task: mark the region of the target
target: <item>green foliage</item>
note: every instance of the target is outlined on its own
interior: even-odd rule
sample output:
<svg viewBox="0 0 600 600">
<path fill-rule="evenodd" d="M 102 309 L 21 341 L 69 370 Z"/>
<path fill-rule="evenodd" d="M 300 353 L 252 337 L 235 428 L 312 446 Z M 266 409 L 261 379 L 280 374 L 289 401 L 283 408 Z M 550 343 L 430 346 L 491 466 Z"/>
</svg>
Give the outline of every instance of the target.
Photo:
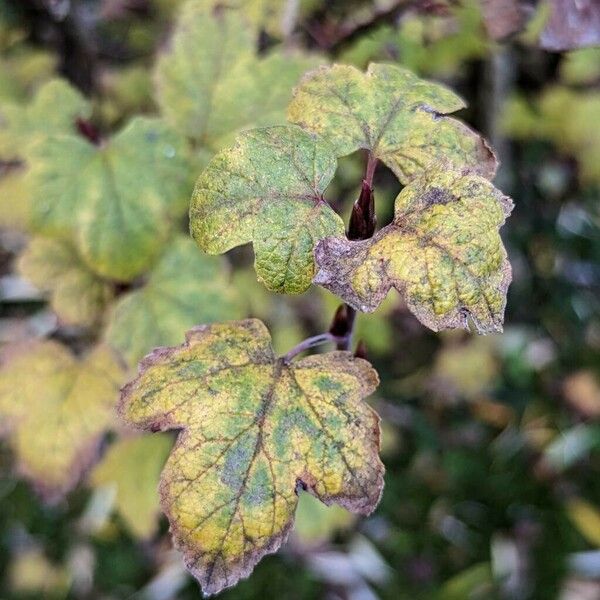
<svg viewBox="0 0 600 600">
<path fill-rule="evenodd" d="M 198 323 L 206 323 L 233 318 L 240 315 L 239 300 L 235 291 L 228 284 L 227 264 L 224 260 L 208 257 L 200 253 L 192 241 L 182 236 L 172 240 L 169 247 L 152 271 L 146 283 L 143 287 L 122 296 L 114 306 L 109 317 L 106 332 L 106 341 L 120 351 L 132 368 L 146 354 L 155 347 L 173 345 L 181 341 L 183 332 Z"/>
<path fill-rule="evenodd" d="M 183 5 L 169 50 L 160 59 L 156 67 L 157 100 L 165 118 L 175 129 L 193 141 L 195 145 L 215 151 L 231 140 L 231 134 L 241 129 L 264 124 L 272 125 L 285 121 L 285 107 L 291 96 L 291 89 L 302 73 L 319 62 L 315 57 L 296 55 L 276 49 L 261 57 L 257 56 L 253 34 L 242 12 L 226 7 L 213 9 L 214 2 L 193 0 Z M 251 20 L 260 20 L 259 11 L 270 9 L 262 2 L 243 2 L 239 4 L 252 4 Z"/>
<path fill-rule="evenodd" d="M 102 276 L 129 282 L 148 268 L 157 257 L 172 231 L 176 215 L 181 214 L 187 171 L 186 150 L 180 139 L 169 131 L 160 120 L 137 117 L 105 145 L 98 147 L 75 135 L 49 136 L 34 147 L 31 168 L 34 219 L 37 229 L 49 235 L 67 236 L 73 238 L 82 257 L 95 272 Z"/>
<path fill-rule="evenodd" d="M 462 2 L 187 0 L 45 2 L 36 7 L 0 0 L 0 429 L 0 597 L 8 599 L 40 597 L 199 597 L 171 548 L 173 540 L 206 591 L 233 584 L 291 533 L 280 555 L 259 563 L 251 579 L 224 593 L 226 600 L 371 595 L 397 600 L 514 597 L 516 588 L 549 600 L 586 581 L 579 560 L 598 546 L 598 472 L 599 354 L 597 159 L 597 50 L 550 55 L 535 48 L 548 11 L 544 2 L 525 36 L 493 42 L 485 31 L 519 27 L 507 21 L 523 3 Z M 498 231 L 512 203 L 490 183 L 497 164 L 483 137 L 449 115 L 459 110 L 461 118 L 486 128 L 503 159 L 502 184 L 519 199 L 516 224 L 503 232 L 515 267 L 505 335 L 472 338 L 462 330 L 435 335 L 427 328 L 474 325 L 483 331 L 501 329 L 510 267 Z M 370 358 L 383 379 L 379 393 L 369 401 L 381 416 L 387 487 L 376 515 L 365 521 L 331 501 L 368 513 L 380 497 L 379 420 L 362 399 L 376 384 L 374 369 L 353 353 Z M 122 412 L 139 427 L 179 430 L 177 444 L 170 434 L 131 435 L 115 417 L 119 386 L 148 353 L 121 401 Z M 173 533 L 159 521 L 158 480 Z M 190 214 L 195 241 L 186 237 L 188 199 L 199 174 Z M 496 107 L 503 105 L 512 143 L 504 141 Z M 345 300 L 374 314 L 341 310 L 332 327 L 331 317 Z M 321 342 L 349 350 L 319 353 L 312 346 Z M 440 82 L 425 82 L 411 73 L 436 75 Z M 257 321 L 218 322 L 259 316 L 270 333 Z"/>
<path fill-rule="evenodd" d="M 255 265 L 258 277 L 270 290 L 286 293 L 302 293 L 309 287 L 314 273 L 313 250 L 317 241 L 325 237 L 343 233 L 343 222 L 323 198 L 323 192 L 335 174 L 336 160 L 329 145 L 318 136 L 310 135 L 293 126 L 254 130 L 240 135 L 232 148 L 221 152 L 213 159 L 197 182 L 190 209 L 191 233 L 202 249 L 211 253 L 225 252 L 235 246 L 253 241 L 256 256 Z"/>
<path fill-rule="evenodd" d="M 40 87 L 34 98 L 29 104 L 24 106 L 20 103 L 5 102 L 0 105 L 0 114 L 2 118 L 0 125 L 0 156 L 5 159 L 20 158 L 28 158 L 32 147 L 38 141 L 53 135 L 66 135 L 75 133 L 75 122 L 77 118 L 85 118 L 89 116 L 90 108 L 83 96 L 65 81 L 58 79 L 53 79 Z M 60 106 L 60 110 L 55 109 Z"/>
</svg>

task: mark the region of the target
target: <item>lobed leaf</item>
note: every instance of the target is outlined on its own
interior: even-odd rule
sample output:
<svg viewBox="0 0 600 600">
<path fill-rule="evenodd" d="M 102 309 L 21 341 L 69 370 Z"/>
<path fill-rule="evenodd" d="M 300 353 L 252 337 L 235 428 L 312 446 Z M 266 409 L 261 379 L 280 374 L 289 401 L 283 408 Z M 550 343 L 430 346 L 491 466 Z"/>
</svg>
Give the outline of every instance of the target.
<svg viewBox="0 0 600 600">
<path fill-rule="evenodd" d="M 151 273 L 145 286 L 124 296 L 114 307 L 110 317 L 105 337 L 108 343 L 118 350 L 132 366 L 155 347 L 176 344 L 181 341 L 182 333 L 196 324 L 230 319 L 239 316 L 241 311 L 236 292 L 229 286 L 227 265 L 225 261 L 203 255 L 190 239 L 182 236 L 175 239 Z"/>
<path fill-rule="evenodd" d="M 115 504 L 118 512 L 131 532 L 141 538 L 147 538 L 153 535 L 157 530 L 159 507 L 158 486 L 160 474 L 172 446 L 171 436 L 166 435 L 145 435 L 121 439 L 112 444 L 104 457 L 91 474 L 90 481 L 93 487 L 114 486 L 116 491 Z"/>
<path fill-rule="evenodd" d="M 508 286 L 511 279 L 511 270 L 498 230 L 512 210 L 512 202 L 483 177 L 466 171 L 454 171 L 441 167 L 424 173 L 403 189 L 396 199 L 394 220 L 368 240 L 356 242 L 338 238 L 327 238 L 318 245 L 315 254 L 319 270 L 314 281 L 330 290 L 359 311 L 371 312 L 377 308 L 392 286 L 401 293 L 408 307 L 423 324 L 435 331 L 445 328 L 468 327 L 468 317 L 472 318 L 478 330 L 484 332 L 501 330 Z"/>
<path fill-rule="evenodd" d="M 27 105 L 7 102 L 0 105 L 0 155 L 5 158 L 26 158 L 31 145 L 41 138 L 51 135 L 74 133 L 76 119 L 89 116 L 90 106 L 83 96 L 65 81 L 60 79 L 53 79 L 41 86 L 32 101 Z"/>
<path fill-rule="evenodd" d="M 57 342 L 45 340 L 4 349 L 0 371 L 0 422 L 18 461 L 19 471 L 49 500 L 57 499 L 73 488 L 83 473 L 95 459 L 103 435 L 113 422 L 114 407 L 123 374 L 122 368 L 111 351 L 103 346 L 98 346 L 83 359 L 76 359 L 67 348 Z"/>
<path fill-rule="evenodd" d="M 320 68 L 306 75 L 295 90 L 294 97 L 288 108 L 288 119 L 306 129 L 324 136 L 334 147 L 337 156 L 344 156 L 360 149 L 366 149 L 383 162 L 395 173 L 402 183 L 408 183 L 414 176 L 443 161 L 456 167 L 467 167 L 487 178 L 493 178 L 497 165 L 495 157 L 483 138 L 459 121 L 444 115 L 465 107 L 463 100 L 444 86 L 422 80 L 406 69 L 392 65 L 372 63 L 365 74 L 350 65 L 339 65 Z"/>
<path fill-rule="evenodd" d="M 336 167 L 336 160 L 327 142 L 294 126 L 277 126 L 241 133 L 234 146 L 217 154 L 197 181 L 190 208 L 190 226 L 192 235 L 202 249 L 210 253 L 223 253 L 236 246 L 253 241 L 256 256 L 255 266 L 259 279 L 272 291 L 295 294 L 305 291 L 310 285 L 314 272 L 313 248 L 319 240 L 331 235 L 343 235 L 344 223 L 323 198 L 324 191 L 333 177 Z"/>
<path fill-rule="evenodd" d="M 128 281 L 145 271 L 157 257 L 171 232 L 174 216 L 180 213 L 188 171 L 184 143 L 159 120 L 138 117 L 134 119 L 108 143 L 98 147 L 75 135 L 50 136 L 34 147 L 31 173 L 34 220 L 38 229 L 47 235 L 73 238 L 82 257 L 95 272 L 104 277 Z"/>
<path fill-rule="evenodd" d="M 158 349 L 141 363 L 139 376 L 123 388 L 119 412 L 127 422 L 147 430 L 182 429 L 161 476 L 160 490 L 162 506 L 169 520 L 176 545 L 183 553 L 186 565 L 199 580 L 205 593 L 215 593 L 249 575 L 256 563 L 266 554 L 275 551 L 288 536 L 298 499 L 296 489 L 306 489 L 327 504 L 334 502 L 357 513 L 370 514 L 378 503 L 383 484 L 383 466 L 379 459 L 379 418 L 362 399 L 378 385 L 377 374 L 367 362 L 344 351 L 312 356 L 291 364 L 274 356 L 268 331 L 260 321 L 251 319 L 195 328 L 188 333 L 186 343 L 180 347 Z"/>
<path fill-rule="evenodd" d="M 72 247 L 66 243 L 48 238 L 37 237 L 32 239 L 24 252 L 19 258 L 17 264 L 18 272 L 42 290 L 50 292 L 50 305 L 62 322 L 71 325 L 92 326 L 98 323 L 107 305 L 113 297 L 113 290 L 111 285 L 97 276 L 85 265 Z"/>
<path fill-rule="evenodd" d="M 158 62 L 156 70 L 156 93 L 161 112 L 174 128 L 197 143 L 217 150 L 230 141 L 226 137 L 243 128 L 265 124 L 285 123 L 285 108 L 291 97 L 290 90 L 304 72 L 318 64 L 317 57 L 289 54 L 276 50 L 269 52 L 264 58 L 256 56 L 255 37 L 243 13 L 228 6 L 213 7 L 218 3 L 201 0 L 191 0 L 183 5 L 170 47 Z M 253 16 L 258 9 L 258 5 L 252 9 Z"/>
</svg>

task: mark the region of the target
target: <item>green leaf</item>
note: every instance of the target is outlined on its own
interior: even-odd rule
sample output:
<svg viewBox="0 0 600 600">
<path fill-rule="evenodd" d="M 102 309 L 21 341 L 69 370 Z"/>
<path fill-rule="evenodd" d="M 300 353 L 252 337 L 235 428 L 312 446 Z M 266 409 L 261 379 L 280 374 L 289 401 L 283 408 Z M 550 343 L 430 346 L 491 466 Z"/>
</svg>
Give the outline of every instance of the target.
<svg viewBox="0 0 600 600">
<path fill-rule="evenodd" d="M 112 298 L 113 290 L 110 284 L 96 276 L 81 260 L 75 251 L 69 244 L 56 240 L 39 237 L 31 240 L 25 251 L 18 259 L 17 268 L 19 273 L 41 289 L 50 293 L 50 303 L 60 320 L 69 325 L 93 326 L 98 323 L 103 314 L 105 308 Z"/>
<path fill-rule="evenodd" d="M 50 135 L 75 133 L 75 122 L 78 117 L 83 118 L 89 116 L 90 110 L 89 104 L 81 95 L 65 81 L 60 79 L 54 79 L 40 87 L 31 103 L 27 105 L 11 103 L 4 103 L 0 105 L 0 156 L 7 158 L 27 157 L 28 151 L 36 141 Z"/>
<path fill-rule="evenodd" d="M 200 323 L 206 323 L 238 317 L 241 311 L 236 291 L 229 284 L 228 268 L 225 261 L 203 255 L 189 238 L 179 237 L 174 241 L 151 273 L 145 286 L 124 296 L 114 307 L 109 319 L 106 335 L 107 342 L 121 352 L 131 366 L 156 347 L 180 343 L 184 331 Z"/>
<path fill-rule="evenodd" d="M 264 124 L 274 125 L 285 122 L 285 108 L 291 97 L 291 89 L 305 71 L 318 65 L 318 58 L 286 53 L 275 49 L 263 57 L 257 57 L 254 36 L 243 15 L 238 11 L 222 6 L 214 11 L 208 2 L 190 1 L 183 6 L 169 50 L 160 59 L 156 68 L 157 100 L 162 113 L 172 126 L 196 143 L 217 150 L 230 141 L 227 137 L 241 129 Z"/>
<path fill-rule="evenodd" d="M 501 330 L 507 290 L 511 277 L 511 271 L 498 230 L 512 210 L 512 202 L 483 177 L 465 171 L 459 172 L 440 167 L 424 173 L 403 189 L 396 199 L 394 220 L 368 240 L 356 242 L 338 238 L 328 238 L 320 243 L 315 253 L 319 271 L 314 280 L 360 311 L 373 312 L 393 286 L 401 293 L 408 307 L 423 324 L 435 331 L 445 328 L 468 327 L 468 317 L 472 318 L 478 330 L 484 332 Z"/>
<path fill-rule="evenodd" d="M 83 473 L 95 460 L 103 434 L 113 423 L 114 408 L 123 375 L 123 368 L 110 350 L 100 345 L 81 360 L 75 358 L 67 348 L 53 341 L 38 341 L 4 349 L 0 374 L 0 422 L 16 457 L 19 470 L 47 500 L 58 499 L 75 486 Z"/>
<path fill-rule="evenodd" d="M 119 411 L 127 422 L 148 430 L 183 429 L 162 473 L 160 488 L 162 507 L 168 517 L 176 546 L 183 552 L 185 563 L 201 584 L 205 594 L 215 593 L 249 575 L 256 563 L 266 554 L 275 551 L 288 536 L 297 503 L 296 488 L 305 488 L 327 504 L 334 502 L 357 513 L 370 514 L 378 503 L 383 484 L 383 466 L 379 459 L 379 419 L 362 399 L 377 387 L 378 375 L 367 362 L 343 351 L 314 355 L 291 364 L 274 356 L 268 331 L 260 321 L 252 319 L 196 328 L 189 332 L 184 346 L 158 350 L 143 361 L 137 378 L 123 388 Z"/>
<path fill-rule="evenodd" d="M 323 67 L 306 75 L 294 93 L 294 98 L 288 108 L 288 119 L 306 129 L 322 135 L 334 145 L 337 156 L 344 156 L 360 149 L 366 149 L 392 169 L 402 183 L 407 183 L 417 174 L 442 161 L 455 167 L 468 167 L 491 180 L 496 170 L 496 159 L 484 140 L 476 133 L 459 121 L 442 115 L 464 108 L 465 104 L 458 96 L 444 86 L 421 80 L 409 71 L 393 65 L 371 64 L 365 74 L 350 66 L 342 65 Z"/>
<path fill-rule="evenodd" d="M 145 435 L 121 439 L 112 444 L 100 463 L 96 466 L 90 477 L 90 482 L 94 488 L 112 486 L 116 487 L 116 509 L 133 534 L 141 538 L 149 538 L 156 532 L 159 507 L 158 485 L 160 474 L 172 446 L 172 437 L 166 435 Z"/>
<path fill-rule="evenodd" d="M 32 162 L 33 209 L 37 228 L 46 234 L 72 237 L 81 256 L 95 272 L 102 276 L 118 280 L 129 281 L 145 271 L 157 257 L 171 232 L 174 216 L 181 212 L 188 173 L 185 144 L 158 119 L 135 118 L 109 142 L 98 147 L 75 135 L 51 136 L 34 146 Z"/>
<path fill-rule="evenodd" d="M 313 249 L 318 240 L 331 235 L 342 235 L 344 231 L 343 221 L 324 200 L 323 193 L 333 176 L 336 168 L 336 160 L 329 145 L 325 141 L 294 126 L 279 126 L 241 133 L 234 146 L 216 155 L 197 182 L 190 209 L 191 234 L 203 250 L 210 253 L 222 253 L 236 246 L 253 241 L 256 258 L 255 265 L 258 276 L 270 290 L 290 294 L 301 293 L 309 287 L 314 273 Z"/>
</svg>

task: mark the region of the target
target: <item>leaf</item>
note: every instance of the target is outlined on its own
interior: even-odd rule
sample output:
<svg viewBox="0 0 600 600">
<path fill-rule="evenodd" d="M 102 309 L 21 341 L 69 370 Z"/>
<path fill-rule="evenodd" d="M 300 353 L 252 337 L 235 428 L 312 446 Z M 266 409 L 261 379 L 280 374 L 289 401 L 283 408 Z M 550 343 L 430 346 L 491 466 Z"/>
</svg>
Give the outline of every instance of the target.
<svg viewBox="0 0 600 600">
<path fill-rule="evenodd" d="M 263 58 L 256 55 L 254 36 L 243 15 L 238 11 L 221 6 L 215 10 L 207 2 L 191 0 L 182 7 L 170 48 L 159 60 L 156 69 L 156 93 L 161 112 L 174 128 L 198 144 L 218 150 L 231 140 L 223 138 L 243 128 L 265 124 L 273 125 L 285 122 L 285 108 L 291 97 L 291 89 L 306 70 L 315 66 L 320 61 L 315 57 L 284 53 L 278 50 L 271 51 Z"/>
<path fill-rule="evenodd" d="M 33 208 L 37 228 L 45 234 L 73 237 L 78 251 L 89 266 L 99 275 L 127 282 L 145 271 L 158 256 L 171 231 L 174 215 L 180 212 L 188 173 L 184 143 L 157 119 L 135 118 L 119 133 L 105 145 L 98 147 L 75 135 L 52 136 L 35 145 L 32 162 Z"/>
<path fill-rule="evenodd" d="M 84 118 L 88 116 L 90 111 L 89 103 L 72 87 L 66 81 L 59 79 L 54 79 L 40 87 L 31 103 L 25 106 L 20 103 L 3 103 L 0 107 L 0 156 L 7 158 L 27 157 L 28 151 L 36 141 L 50 135 L 75 133 L 75 122 L 78 117 Z"/>
<path fill-rule="evenodd" d="M 241 315 L 236 291 L 229 286 L 227 265 L 224 261 L 203 255 L 191 240 L 182 236 L 175 239 L 150 275 L 145 286 L 124 296 L 115 306 L 110 316 L 106 334 L 106 341 L 121 352 L 131 366 L 157 346 L 174 345 L 181 341 L 183 332 L 197 324 L 229 319 Z"/>
<path fill-rule="evenodd" d="M 298 497 L 298 504 L 294 528 L 294 534 L 305 546 L 314 547 L 330 540 L 336 532 L 348 529 L 355 519 L 354 515 L 338 505 L 327 506 L 320 502 L 309 494 L 301 493 Z"/>
<path fill-rule="evenodd" d="M 10 168 L 5 172 L 0 174 L 0 226 L 8 229 L 12 229 L 25 232 L 29 230 L 31 225 L 31 198 L 29 178 L 27 176 L 27 170 L 22 164 L 14 168 Z"/>
<path fill-rule="evenodd" d="M 497 166 L 495 157 L 483 139 L 461 122 L 443 115 L 464 108 L 464 102 L 450 90 L 441 85 L 421 80 L 409 71 L 393 65 L 371 64 L 365 74 L 351 66 L 341 65 L 320 68 L 306 75 L 295 90 L 294 97 L 288 108 L 288 119 L 306 129 L 322 135 L 335 146 L 336 156 L 344 156 L 360 149 L 366 149 L 383 162 L 395 173 L 402 183 L 407 183 L 417 174 L 442 161 L 457 167 L 468 167 L 489 179 L 493 178 Z"/>
<path fill-rule="evenodd" d="M 429 170 L 402 190 L 396 199 L 394 220 L 368 240 L 356 242 L 330 237 L 319 244 L 315 254 L 319 270 L 314 281 L 332 291 L 356 309 L 366 312 L 375 310 L 393 286 L 401 293 L 408 307 L 423 324 L 435 331 L 445 328 L 468 327 L 468 315 L 472 318 L 479 332 L 501 331 L 507 290 L 511 277 L 511 271 L 498 230 L 512 209 L 512 202 L 484 178 L 474 174 L 440 168 Z"/>
<path fill-rule="evenodd" d="M 582 499 L 575 498 L 568 501 L 566 505 L 567 514 L 572 522 L 587 541 L 595 547 L 600 548 L 600 511 L 592 504 Z"/>
<path fill-rule="evenodd" d="M 123 388 L 119 411 L 127 422 L 148 430 L 183 429 L 162 473 L 160 488 L 162 507 L 168 517 L 176 546 L 183 552 L 185 563 L 201 584 L 205 594 L 215 593 L 247 576 L 263 555 L 276 551 L 287 536 L 293 522 L 298 487 L 308 490 L 328 505 L 333 502 L 360 514 L 370 514 L 378 504 L 383 484 L 383 466 L 379 459 L 379 419 L 362 398 L 374 391 L 379 379 L 369 363 L 343 351 L 311 356 L 290 364 L 274 356 L 268 332 L 260 320 L 251 319 L 195 328 L 188 333 L 186 343 L 179 347 L 158 349 L 141 363 L 139 376 Z"/>
<path fill-rule="evenodd" d="M 128 527 L 135 536 L 142 538 L 149 538 L 156 532 L 159 507 L 158 486 L 160 474 L 172 446 L 172 438 L 166 435 L 146 435 L 121 439 L 112 444 L 104 457 L 91 474 L 90 483 L 95 487 L 116 486 L 116 508 Z"/>
<path fill-rule="evenodd" d="M 67 348 L 56 342 L 48 340 L 4 348 L 0 373 L 0 422 L 18 461 L 18 469 L 47 500 L 55 500 L 71 490 L 78 482 L 82 474 L 95 459 L 102 436 L 113 421 L 113 412 L 123 371 L 112 352 L 104 346 L 97 347 L 81 360 L 75 358 Z"/>
<path fill-rule="evenodd" d="M 331 235 L 343 235 L 344 223 L 323 198 L 323 193 L 335 173 L 336 161 L 330 147 L 325 141 L 294 126 L 277 126 L 240 133 L 235 145 L 215 156 L 197 182 L 190 208 L 190 226 L 193 237 L 203 250 L 212 254 L 225 252 L 234 247 L 252 241 L 254 245 L 256 270 L 259 279 L 272 291 L 291 294 L 301 293 L 309 287 L 314 273 L 313 249 L 318 240 Z"/>
<path fill-rule="evenodd" d="M 97 277 L 80 259 L 73 248 L 63 242 L 42 237 L 32 238 L 25 252 L 18 258 L 17 269 L 20 274 L 42 290 L 50 292 L 50 303 L 52 308 L 63 322 L 70 325 L 92 326 L 98 323 L 113 294 L 112 286 L 107 282 Z"/>
</svg>

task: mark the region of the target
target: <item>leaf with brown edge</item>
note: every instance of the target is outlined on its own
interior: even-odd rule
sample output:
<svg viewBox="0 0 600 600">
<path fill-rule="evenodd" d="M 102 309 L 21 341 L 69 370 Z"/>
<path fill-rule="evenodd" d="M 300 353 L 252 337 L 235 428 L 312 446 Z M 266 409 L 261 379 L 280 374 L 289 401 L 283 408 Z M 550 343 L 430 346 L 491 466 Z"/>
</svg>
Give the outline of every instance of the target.
<svg viewBox="0 0 600 600">
<path fill-rule="evenodd" d="M 403 183 L 407 183 L 417 174 L 442 161 L 458 168 L 467 167 L 489 179 L 493 178 L 497 165 L 496 157 L 481 136 L 459 121 L 445 115 L 465 107 L 463 100 L 446 87 L 420 79 L 408 70 L 394 65 L 372 63 L 365 74 L 348 64 L 322 67 L 305 75 L 295 92 L 294 97 L 288 108 L 288 119 L 306 129 L 323 136 L 334 146 L 337 156 L 344 156 L 360 149 L 365 149 L 388 166 Z"/>
<path fill-rule="evenodd" d="M 498 230 L 512 210 L 512 201 L 481 176 L 465 171 L 454 171 L 441 167 L 424 173 L 403 189 L 396 199 L 394 220 L 368 240 L 355 242 L 339 238 L 327 238 L 318 245 L 315 253 L 318 269 L 314 282 L 327 288 L 355 308 L 364 312 L 374 312 L 393 286 L 401 293 L 408 307 L 423 324 L 435 331 L 446 328 L 468 328 L 468 316 L 472 318 L 479 332 L 501 331 L 507 291 L 511 278 L 511 269 Z"/>
<path fill-rule="evenodd" d="M 53 341 L 47 340 L 4 348 L 0 373 L 0 420 L 3 434 L 7 436 L 16 458 L 19 470 L 47 500 L 52 501 L 61 497 L 76 485 L 84 471 L 94 462 L 103 435 L 114 422 L 114 409 L 124 372 L 114 354 L 106 346 L 98 346 L 82 359 L 76 358 L 65 346 Z"/>
<path fill-rule="evenodd" d="M 343 351 L 313 356 L 290 363 L 274 356 L 269 333 L 261 320 L 252 319 L 192 328 L 182 346 L 158 349 L 141 362 L 139 376 L 123 388 L 119 412 L 128 423 L 147 430 L 182 429 L 163 471 L 160 486 L 162 507 L 170 522 L 175 545 L 183 552 L 185 563 L 207 594 L 215 593 L 249 575 L 256 563 L 266 554 L 276 551 L 286 538 L 293 523 L 298 487 L 306 489 L 327 504 L 334 502 L 357 513 L 370 514 L 377 505 L 383 488 L 383 466 L 379 458 L 379 417 L 362 399 L 374 391 L 378 383 L 377 374 L 368 362 Z"/>
</svg>

